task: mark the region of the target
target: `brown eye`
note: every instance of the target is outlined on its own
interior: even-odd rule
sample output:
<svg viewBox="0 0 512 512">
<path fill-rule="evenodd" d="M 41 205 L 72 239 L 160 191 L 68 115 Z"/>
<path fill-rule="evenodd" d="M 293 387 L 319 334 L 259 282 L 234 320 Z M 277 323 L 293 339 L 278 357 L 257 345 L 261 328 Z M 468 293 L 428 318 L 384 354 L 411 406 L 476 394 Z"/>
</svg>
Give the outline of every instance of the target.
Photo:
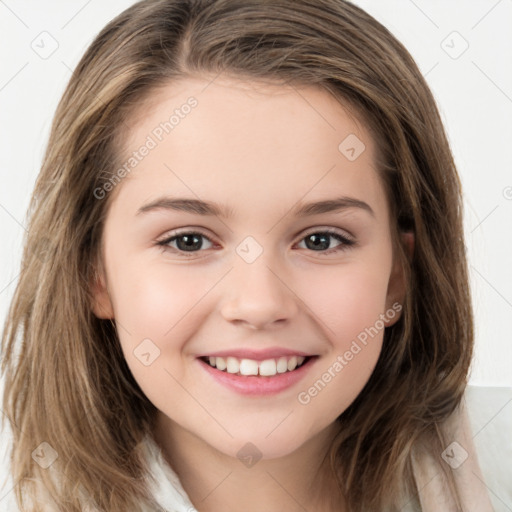
<svg viewBox="0 0 512 512">
<path fill-rule="evenodd" d="M 177 252 L 182 252 L 186 253 L 197 252 L 203 249 L 205 249 L 203 240 L 207 240 L 212 245 L 213 245 L 210 239 L 203 234 L 198 232 L 184 232 L 167 238 L 157 243 L 159 245 Z M 175 243 L 175 246 L 171 245 Z M 206 247 L 207 249 L 212 247 Z"/>
<path fill-rule="evenodd" d="M 306 235 L 300 242 L 304 241 L 306 248 L 315 252 L 320 252 L 323 254 L 331 254 L 329 253 L 345 250 L 349 247 L 355 244 L 355 241 L 343 235 L 336 231 L 327 230 L 323 231 L 312 232 Z M 331 246 L 331 240 L 336 239 L 339 243 L 333 249 Z"/>
</svg>

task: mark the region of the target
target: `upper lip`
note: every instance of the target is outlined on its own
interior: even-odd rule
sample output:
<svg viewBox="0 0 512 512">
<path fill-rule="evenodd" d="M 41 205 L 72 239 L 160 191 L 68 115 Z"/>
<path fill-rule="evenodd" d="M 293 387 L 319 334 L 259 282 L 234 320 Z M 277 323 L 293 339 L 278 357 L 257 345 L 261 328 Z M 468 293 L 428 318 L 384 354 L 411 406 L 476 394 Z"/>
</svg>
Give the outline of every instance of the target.
<svg viewBox="0 0 512 512">
<path fill-rule="evenodd" d="M 298 356 L 309 357 L 313 355 L 301 351 L 276 347 L 263 350 L 245 349 L 229 349 L 201 354 L 198 356 L 199 358 L 206 357 L 235 357 L 241 359 L 250 359 L 258 361 L 262 361 L 268 359 L 273 359 L 285 356 Z"/>
</svg>

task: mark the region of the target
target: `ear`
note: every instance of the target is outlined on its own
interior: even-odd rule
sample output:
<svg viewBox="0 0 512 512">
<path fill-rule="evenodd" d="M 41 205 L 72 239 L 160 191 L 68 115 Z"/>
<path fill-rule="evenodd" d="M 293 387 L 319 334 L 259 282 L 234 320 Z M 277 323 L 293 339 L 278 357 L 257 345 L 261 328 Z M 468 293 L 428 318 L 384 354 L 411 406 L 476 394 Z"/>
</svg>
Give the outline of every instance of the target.
<svg viewBox="0 0 512 512">
<path fill-rule="evenodd" d="M 92 304 L 92 310 L 97 317 L 101 319 L 114 319 L 114 313 L 112 303 L 107 289 L 105 273 L 103 269 L 102 269 L 94 271 L 93 280 L 91 284 Z"/>
<path fill-rule="evenodd" d="M 384 325 L 388 328 L 398 321 L 401 316 L 402 306 L 405 298 L 406 288 L 406 284 L 404 278 L 403 266 L 399 258 L 395 256 L 395 259 L 389 281 L 386 300 L 386 312 L 390 312 L 390 314 L 385 314 Z M 400 232 L 401 243 L 409 260 L 412 260 L 414 249 L 414 232 Z"/>
</svg>

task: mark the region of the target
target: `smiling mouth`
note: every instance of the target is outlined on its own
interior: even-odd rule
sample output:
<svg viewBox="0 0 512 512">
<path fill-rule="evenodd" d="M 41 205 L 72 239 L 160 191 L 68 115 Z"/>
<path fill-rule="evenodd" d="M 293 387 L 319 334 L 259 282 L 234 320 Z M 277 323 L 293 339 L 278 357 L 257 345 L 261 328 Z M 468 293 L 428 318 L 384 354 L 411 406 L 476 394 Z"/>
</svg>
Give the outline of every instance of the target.
<svg viewBox="0 0 512 512">
<path fill-rule="evenodd" d="M 318 356 L 286 356 L 259 361 L 248 359 L 241 359 L 234 357 L 223 357 L 205 356 L 200 359 L 212 367 L 225 373 L 240 376 L 253 376 L 270 377 L 281 374 L 293 372 L 304 365 L 311 359 Z"/>
</svg>

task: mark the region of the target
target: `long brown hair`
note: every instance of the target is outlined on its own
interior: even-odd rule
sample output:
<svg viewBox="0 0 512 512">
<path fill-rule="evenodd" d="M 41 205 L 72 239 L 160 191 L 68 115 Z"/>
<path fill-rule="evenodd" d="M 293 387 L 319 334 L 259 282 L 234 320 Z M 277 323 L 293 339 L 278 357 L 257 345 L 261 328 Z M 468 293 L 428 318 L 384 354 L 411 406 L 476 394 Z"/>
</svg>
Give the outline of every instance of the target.
<svg viewBox="0 0 512 512">
<path fill-rule="evenodd" d="M 411 460 L 414 449 L 424 446 L 439 455 L 446 445 L 440 426 L 462 401 L 473 349 L 473 322 L 463 235 L 461 186 L 434 99 L 411 56 L 387 29 L 359 8 L 344 0 L 144 0 L 123 11 L 98 34 L 77 66 L 56 111 L 44 160 L 32 198 L 21 272 L 2 336 L 2 371 L 6 379 L 2 406 L 10 421 L 14 438 L 10 461 L 20 508 L 41 488 L 59 510 L 80 511 L 86 502 L 104 511 L 158 509 L 148 492 L 142 439 L 151 430 L 156 409 L 143 394 L 124 361 L 114 324 L 92 314 L 90 287 L 98 264 L 103 224 L 112 193 L 102 200 L 93 192 L 106 183 L 121 164 L 121 150 L 129 117 L 161 86 L 186 76 L 221 73 L 280 84 L 314 85 L 355 108 L 379 142 L 379 171 L 387 189 L 395 248 L 404 265 L 407 287 L 401 320 L 385 331 L 383 349 L 374 372 L 359 396 L 339 418 L 340 430 L 330 451 L 330 464 L 351 511 L 398 510 L 400 493 L 416 496 Z M 34 462 L 31 452 L 44 441 L 59 454 L 47 470 Z M 416 240 L 412 260 L 397 239 L 400 231 L 413 231 Z M 37 500 L 26 511 L 46 510 Z"/>
</svg>

